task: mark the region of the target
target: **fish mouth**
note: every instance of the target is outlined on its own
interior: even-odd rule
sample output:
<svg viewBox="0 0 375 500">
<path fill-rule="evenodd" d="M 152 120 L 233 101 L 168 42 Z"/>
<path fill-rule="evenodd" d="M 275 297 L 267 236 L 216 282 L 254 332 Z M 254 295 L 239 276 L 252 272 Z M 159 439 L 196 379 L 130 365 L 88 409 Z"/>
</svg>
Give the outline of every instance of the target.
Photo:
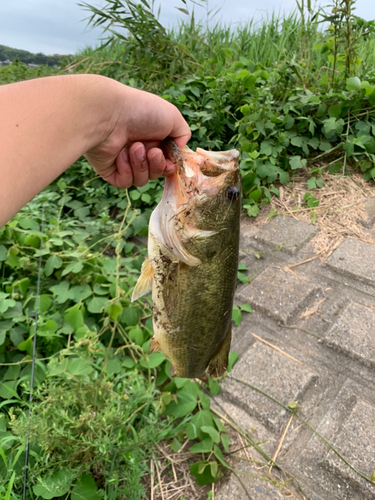
<svg viewBox="0 0 375 500">
<path fill-rule="evenodd" d="M 207 151 L 201 148 L 197 148 L 195 153 L 186 145 L 184 149 L 180 149 L 170 137 L 163 141 L 162 148 L 167 157 L 176 165 L 177 171 L 182 177 L 191 178 L 196 177 L 218 177 L 224 174 L 238 170 L 238 164 L 239 152 L 234 149 L 228 151 L 216 152 Z"/>
</svg>

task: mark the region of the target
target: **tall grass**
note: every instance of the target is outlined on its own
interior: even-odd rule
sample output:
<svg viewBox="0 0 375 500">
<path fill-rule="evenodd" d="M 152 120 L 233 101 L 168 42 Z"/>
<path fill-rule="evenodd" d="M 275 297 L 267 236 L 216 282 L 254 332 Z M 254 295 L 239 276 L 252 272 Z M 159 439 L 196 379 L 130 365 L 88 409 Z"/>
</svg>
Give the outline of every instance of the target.
<svg viewBox="0 0 375 500">
<path fill-rule="evenodd" d="M 157 20 L 157 15 L 151 8 L 141 7 L 141 15 L 139 10 L 130 9 L 134 19 L 130 22 L 125 14 L 126 8 L 120 13 L 108 2 L 107 10 L 101 10 L 85 5 L 92 13 L 91 24 L 108 28 L 108 40 L 97 49 L 85 48 L 77 56 L 75 62 L 77 70 L 103 73 L 122 81 L 136 80 L 138 86 L 145 86 L 154 91 L 158 86 L 181 81 L 189 75 L 203 75 L 215 77 L 231 70 L 237 62 L 246 59 L 246 64 L 258 68 L 276 69 L 282 64 L 299 65 L 301 84 L 306 87 L 313 86 L 324 68 L 332 71 L 332 64 L 327 57 L 327 51 L 321 48 L 330 36 L 323 15 L 319 18 L 319 12 L 306 14 L 306 9 L 303 3 L 292 13 L 280 17 L 275 12 L 257 22 L 252 19 L 234 26 L 212 19 L 208 22 L 195 20 L 194 12 L 181 18 L 178 24 L 169 29 L 163 27 Z M 360 78 L 373 70 L 375 62 L 375 35 L 370 33 L 365 37 L 358 36 L 357 51 L 362 63 L 358 69 Z M 123 3 L 131 7 L 134 2 L 129 1 Z"/>
</svg>

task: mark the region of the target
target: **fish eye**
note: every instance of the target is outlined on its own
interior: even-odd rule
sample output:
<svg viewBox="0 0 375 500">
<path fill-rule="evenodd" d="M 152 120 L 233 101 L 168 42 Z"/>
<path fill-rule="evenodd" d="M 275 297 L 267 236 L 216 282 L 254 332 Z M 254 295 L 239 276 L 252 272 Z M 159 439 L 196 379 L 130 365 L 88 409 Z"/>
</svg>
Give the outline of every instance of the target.
<svg viewBox="0 0 375 500">
<path fill-rule="evenodd" d="M 227 189 L 226 194 L 227 199 L 231 201 L 234 201 L 238 199 L 240 194 L 240 190 L 236 187 L 234 186 L 232 186 Z"/>
</svg>

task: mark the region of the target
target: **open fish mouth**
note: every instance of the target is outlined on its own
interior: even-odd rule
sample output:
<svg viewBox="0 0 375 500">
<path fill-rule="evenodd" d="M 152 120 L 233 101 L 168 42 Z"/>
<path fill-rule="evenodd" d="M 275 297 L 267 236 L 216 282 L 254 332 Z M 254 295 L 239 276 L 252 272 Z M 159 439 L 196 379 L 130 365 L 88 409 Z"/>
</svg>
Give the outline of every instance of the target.
<svg viewBox="0 0 375 500">
<path fill-rule="evenodd" d="M 217 177 L 221 175 L 238 169 L 237 162 L 240 153 L 235 149 L 227 151 L 217 152 L 207 151 L 201 148 L 197 148 L 195 153 L 187 146 L 183 149 L 179 148 L 172 139 L 169 138 L 164 141 L 162 147 L 169 159 L 175 163 L 179 175 L 188 178 L 198 178 L 202 175 L 206 177 Z"/>
</svg>

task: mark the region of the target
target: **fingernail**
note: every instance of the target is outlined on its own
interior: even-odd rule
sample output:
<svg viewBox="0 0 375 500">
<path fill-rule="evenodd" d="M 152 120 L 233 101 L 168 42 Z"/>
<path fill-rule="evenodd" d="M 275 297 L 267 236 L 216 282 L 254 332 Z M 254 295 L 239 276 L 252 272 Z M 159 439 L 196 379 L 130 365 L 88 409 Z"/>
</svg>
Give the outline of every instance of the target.
<svg viewBox="0 0 375 500">
<path fill-rule="evenodd" d="M 155 153 L 152 157 L 152 161 L 158 163 L 160 163 L 161 162 L 163 158 L 163 154 L 161 153 Z"/>
<path fill-rule="evenodd" d="M 134 150 L 134 154 L 138 160 L 143 161 L 145 158 L 145 151 L 143 146 L 139 146 Z"/>
<path fill-rule="evenodd" d="M 128 151 L 125 147 L 122 151 L 123 158 L 125 162 L 129 162 L 129 156 Z"/>
</svg>

